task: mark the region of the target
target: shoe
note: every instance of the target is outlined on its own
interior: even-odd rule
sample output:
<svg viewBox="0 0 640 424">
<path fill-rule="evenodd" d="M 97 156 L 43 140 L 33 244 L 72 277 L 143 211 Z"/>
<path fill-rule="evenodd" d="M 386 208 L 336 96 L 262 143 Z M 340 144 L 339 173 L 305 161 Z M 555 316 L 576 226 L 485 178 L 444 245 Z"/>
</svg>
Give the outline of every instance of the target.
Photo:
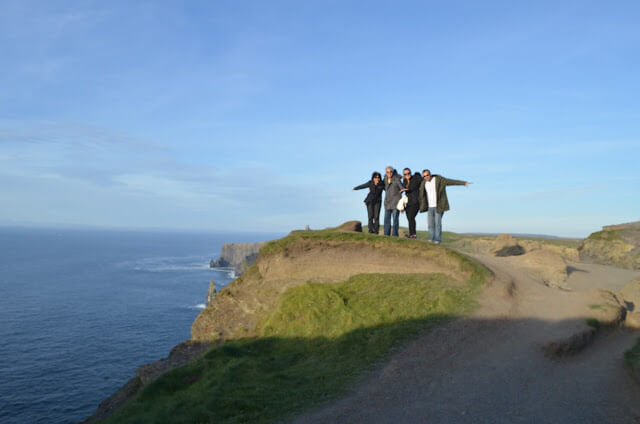
<svg viewBox="0 0 640 424">
<path fill-rule="evenodd" d="M 415 235 L 411 235 L 410 238 L 413 239 L 417 239 L 417 236 Z"/>
<path fill-rule="evenodd" d="M 434 243 L 439 245 L 440 243 L 440 241 L 434 241 Z"/>
</svg>

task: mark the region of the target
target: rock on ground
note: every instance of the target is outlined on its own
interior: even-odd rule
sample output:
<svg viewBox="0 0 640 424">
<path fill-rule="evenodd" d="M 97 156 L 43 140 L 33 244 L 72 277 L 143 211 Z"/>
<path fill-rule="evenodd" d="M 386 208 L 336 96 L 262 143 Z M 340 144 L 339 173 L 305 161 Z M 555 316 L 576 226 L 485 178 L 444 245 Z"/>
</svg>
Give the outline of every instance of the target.
<svg viewBox="0 0 640 424">
<path fill-rule="evenodd" d="M 492 250 L 493 255 L 499 257 L 512 256 L 523 255 L 525 252 L 525 250 L 518 242 L 514 237 L 508 234 L 499 234 L 494 242 L 494 246 Z"/>
<path fill-rule="evenodd" d="M 552 287 L 564 287 L 564 284 L 568 277 L 567 264 L 563 258 L 559 255 L 547 250 L 537 250 L 527 253 L 521 256 L 522 263 L 523 267 L 527 268 L 529 271 L 542 279 L 544 283 Z"/>
<path fill-rule="evenodd" d="M 640 278 L 635 280 L 628 283 L 621 289 L 620 294 L 624 300 L 633 305 L 629 305 L 632 311 L 640 311 Z"/>
</svg>

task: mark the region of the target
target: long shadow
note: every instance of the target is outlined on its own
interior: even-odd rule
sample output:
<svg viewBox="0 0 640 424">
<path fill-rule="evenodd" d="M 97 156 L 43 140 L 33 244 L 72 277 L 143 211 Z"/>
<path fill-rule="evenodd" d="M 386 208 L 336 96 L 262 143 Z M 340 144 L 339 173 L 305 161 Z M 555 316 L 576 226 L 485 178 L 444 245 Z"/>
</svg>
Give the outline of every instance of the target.
<svg viewBox="0 0 640 424">
<path fill-rule="evenodd" d="M 555 334 L 560 327 L 566 328 L 579 322 L 551 322 L 532 320 L 456 320 L 454 315 L 434 315 L 424 319 L 403 320 L 390 324 L 357 329 L 336 338 L 272 337 L 236 340 L 213 348 L 195 362 L 166 373 L 141 391 L 136 398 L 105 422 L 112 423 L 208 423 L 279 422 L 292 419 L 298 414 L 343 396 L 365 375 L 380 375 L 391 351 L 402 370 L 404 350 L 411 349 L 412 340 L 425 340 L 437 331 L 449 332 L 453 341 L 446 346 L 452 356 L 451 377 L 469 376 L 469 383 L 459 395 L 469 399 L 465 404 L 468 410 L 477 410 L 475 421 L 456 415 L 440 399 L 446 399 L 446 384 L 442 383 L 443 392 L 427 396 L 417 410 L 432 413 L 433 422 L 512 422 L 503 418 L 516 417 L 522 394 L 517 390 L 534 385 L 530 382 L 518 382 L 517 370 L 521 366 L 532 367 L 531 360 L 564 364 L 589 355 L 579 352 L 558 361 L 544 356 L 543 349 L 533 343 L 533 355 L 524 355 L 522 346 L 509 344 L 509 335 L 524 331 L 534 334 Z M 626 398 L 614 403 L 603 386 L 601 399 L 593 399 L 593 404 L 571 409 L 569 413 L 562 412 L 560 407 L 570 399 L 581 400 L 581 396 L 567 396 L 565 384 L 545 384 L 546 393 L 532 395 L 532 401 L 546 402 L 545 407 L 555 417 L 563 417 L 569 421 L 547 420 L 536 412 L 537 406 L 524 408 L 530 416 L 522 422 L 596 422 L 602 412 L 621 408 L 625 417 L 640 416 L 640 401 L 633 410 Z M 403 392 L 402 383 L 419 387 L 406 396 L 414 396 L 429 387 L 426 383 L 432 378 L 443 381 L 450 377 L 444 369 L 421 369 L 420 373 L 411 368 L 416 364 L 406 364 L 408 368 L 393 381 L 396 391 Z M 391 407 L 385 417 L 375 415 L 376 399 L 360 399 L 364 422 L 388 422 L 397 418 L 404 422 L 428 422 L 410 414 L 403 418 L 402 407 Z M 481 371 L 494 380 L 488 389 L 479 386 L 488 382 L 473 374 L 483 363 L 476 363 L 480 357 L 492 358 L 501 348 L 509 363 L 489 363 L 493 371 Z M 490 406 L 494 409 L 505 410 L 505 416 L 498 419 L 487 408 L 485 397 L 495 400 L 494 390 L 503 404 Z M 423 353 L 425 363 L 443 361 L 440 346 Z M 605 334 L 588 341 L 584 345 L 605 346 L 609 342 Z M 337 416 L 322 416 L 309 422 L 337 422 Z M 497 339 L 490 334 L 500 335 L 496 346 L 487 346 L 481 338 Z M 595 380 L 586 382 L 581 390 L 598 390 Z M 640 385 L 636 389 L 625 388 L 631 395 L 640 396 Z M 528 379 L 536 379 L 536 373 L 519 371 Z M 378 393 L 386 393 L 384 387 L 378 387 Z M 383 379 L 375 383 L 384 385 L 387 380 Z M 622 351 L 618 357 L 622 368 Z"/>
</svg>

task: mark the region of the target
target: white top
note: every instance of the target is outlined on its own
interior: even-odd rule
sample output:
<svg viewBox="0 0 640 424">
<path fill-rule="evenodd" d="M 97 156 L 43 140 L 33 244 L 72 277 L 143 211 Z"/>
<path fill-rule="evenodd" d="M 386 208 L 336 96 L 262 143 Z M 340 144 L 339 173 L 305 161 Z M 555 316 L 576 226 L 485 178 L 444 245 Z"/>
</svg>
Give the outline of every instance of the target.
<svg viewBox="0 0 640 424">
<path fill-rule="evenodd" d="M 429 207 L 437 207 L 437 199 L 436 184 L 435 177 L 432 177 L 430 181 L 425 181 L 425 191 L 427 196 L 428 204 Z"/>
</svg>

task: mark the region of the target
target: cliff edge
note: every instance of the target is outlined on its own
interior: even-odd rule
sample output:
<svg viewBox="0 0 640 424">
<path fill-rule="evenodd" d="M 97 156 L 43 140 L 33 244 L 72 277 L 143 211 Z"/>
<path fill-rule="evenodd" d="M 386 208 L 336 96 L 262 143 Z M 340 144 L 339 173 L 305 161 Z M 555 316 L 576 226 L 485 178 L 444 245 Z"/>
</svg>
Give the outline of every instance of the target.
<svg viewBox="0 0 640 424">
<path fill-rule="evenodd" d="M 95 416 L 100 419 L 115 411 L 106 423 L 161 422 L 233 422 L 278 421 L 323 400 L 337 396 L 363 372 L 378 361 L 400 342 L 476 309 L 475 298 L 491 275 L 487 269 L 464 255 L 437 245 L 406 239 L 382 237 L 358 232 L 360 225 L 348 225 L 319 231 L 295 231 L 284 238 L 263 244 L 255 262 L 245 273 L 219 292 L 195 320 L 192 327 L 192 339 L 175 348 L 168 359 L 139 368 L 135 382 L 123 393 L 130 401 L 116 411 L 115 404 L 107 402 L 108 414 Z M 124 395 L 115 399 L 120 406 Z"/>
<path fill-rule="evenodd" d="M 233 267 L 237 275 L 238 275 L 244 272 L 254 263 L 258 256 L 258 252 L 265 242 L 255 242 L 251 243 L 227 243 L 222 246 L 221 254 L 219 258 L 210 262 L 210 268 L 223 267 Z"/>
</svg>

